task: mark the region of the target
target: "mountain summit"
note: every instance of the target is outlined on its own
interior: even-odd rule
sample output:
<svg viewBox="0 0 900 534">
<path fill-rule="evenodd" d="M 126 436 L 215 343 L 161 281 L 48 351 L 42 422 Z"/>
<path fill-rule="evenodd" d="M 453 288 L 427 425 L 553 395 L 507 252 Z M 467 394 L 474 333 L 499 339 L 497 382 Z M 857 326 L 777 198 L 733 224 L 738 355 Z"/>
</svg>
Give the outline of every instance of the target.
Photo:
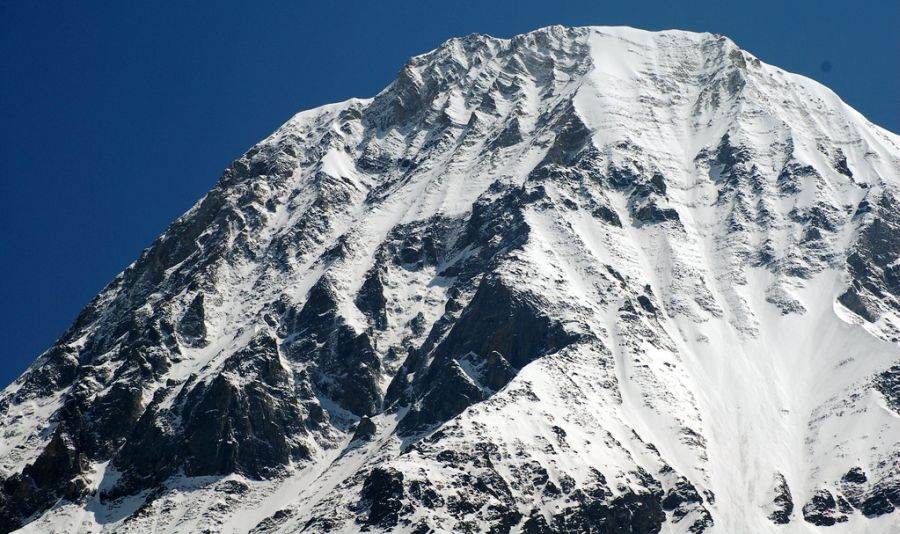
<svg viewBox="0 0 900 534">
<path fill-rule="evenodd" d="M 0 396 L 0 531 L 52 532 L 472 532 L 571 533 L 898 532 L 900 499 L 900 137 L 873 125 L 819 83 L 767 65 L 723 36 L 677 31 L 649 32 L 626 28 L 552 26 L 506 40 L 473 34 L 411 59 L 381 94 L 301 112 L 227 168 L 218 184 L 85 307 L 70 329 Z"/>
</svg>

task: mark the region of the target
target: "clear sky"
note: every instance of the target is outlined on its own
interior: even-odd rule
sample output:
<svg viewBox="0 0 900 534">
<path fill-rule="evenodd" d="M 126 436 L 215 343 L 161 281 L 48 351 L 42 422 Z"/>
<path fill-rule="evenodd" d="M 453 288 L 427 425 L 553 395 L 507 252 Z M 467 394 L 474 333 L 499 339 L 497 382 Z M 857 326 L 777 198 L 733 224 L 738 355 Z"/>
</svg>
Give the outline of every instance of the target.
<svg viewBox="0 0 900 534">
<path fill-rule="evenodd" d="M 428 51 L 450 37 L 476 32 L 506 37 L 547 25 L 628 25 L 648 29 L 684 29 L 725 34 L 768 63 L 820 80 L 876 124 L 900 132 L 898 89 L 900 85 L 900 1 L 854 1 L 609 1 L 371 1 L 155 2 L 143 1 L 69 2 L 0 0 L 0 340 L 0 388 L 11 381 L 68 327 L 82 307 L 176 218 L 212 187 L 227 164 L 298 111 L 355 96 L 368 98 L 387 85 L 409 56 Z"/>
</svg>

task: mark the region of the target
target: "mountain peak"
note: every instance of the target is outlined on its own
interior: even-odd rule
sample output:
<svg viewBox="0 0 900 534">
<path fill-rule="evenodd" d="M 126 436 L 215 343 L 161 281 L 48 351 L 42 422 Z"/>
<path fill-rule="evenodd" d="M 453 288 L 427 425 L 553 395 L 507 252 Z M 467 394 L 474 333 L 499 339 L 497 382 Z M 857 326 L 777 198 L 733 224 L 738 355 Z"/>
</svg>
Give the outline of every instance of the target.
<svg viewBox="0 0 900 534">
<path fill-rule="evenodd" d="M 299 113 L 229 166 L 219 183 L 92 301 L 65 335 L 0 396 L 0 476 L 0 530 L 146 531 L 405 531 L 585 532 L 601 524 L 629 532 L 804 531 L 814 524 L 887 533 L 897 525 L 897 395 L 900 330 L 900 143 L 814 82 L 769 66 L 721 36 L 677 31 L 651 32 L 629 28 L 549 26 L 508 40 L 470 34 L 410 60 L 381 93 Z"/>
</svg>

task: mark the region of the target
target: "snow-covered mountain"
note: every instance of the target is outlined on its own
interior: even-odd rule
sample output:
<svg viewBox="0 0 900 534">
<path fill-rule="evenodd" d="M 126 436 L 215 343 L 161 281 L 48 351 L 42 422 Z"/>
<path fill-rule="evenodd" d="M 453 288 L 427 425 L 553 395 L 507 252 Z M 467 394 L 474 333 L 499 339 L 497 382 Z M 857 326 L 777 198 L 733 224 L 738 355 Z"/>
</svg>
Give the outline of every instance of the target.
<svg viewBox="0 0 900 534">
<path fill-rule="evenodd" d="M 873 125 L 819 83 L 767 65 L 723 36 L 674 31 L 550 27 L 507 40 L 478 35 L 450 40 L 435 51 L 412 58 L 392 84 L 372 99 L 347 101 L 300 113 L 230 166 L 216 186 L 92 301 L 67 332 L 0 396 L 0 531 L 51 532 L 478 532 L 571 533 L 899 532 L 900 509 L 900 137 Z"/>
</svg>

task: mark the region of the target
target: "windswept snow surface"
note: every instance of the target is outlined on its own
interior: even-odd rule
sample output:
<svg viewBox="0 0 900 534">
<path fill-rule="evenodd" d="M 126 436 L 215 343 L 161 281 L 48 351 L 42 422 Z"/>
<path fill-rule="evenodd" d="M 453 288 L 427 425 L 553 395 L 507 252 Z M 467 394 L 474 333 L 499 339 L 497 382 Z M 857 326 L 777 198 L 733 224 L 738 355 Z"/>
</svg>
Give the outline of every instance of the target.
<svg viewBox="0 0 900 534">
<path fill-rule="evenodd" d="M 723 36 L 677 31 L 549 27 L 507 40 L 473 34 L 411 59 L 391 85 L 373 99 L 356 99 L 300 113 L 228 168 L 220 183 L 95 298 L 67 333 L 0 397 L 0 473 L 7 481 L 0 495 L 0 527 L 28 532 L 661 532 L 899 532 L 900 520 L 900 139 L 863 118 L 824 86 L 762 62 Z"/>
</svg>

